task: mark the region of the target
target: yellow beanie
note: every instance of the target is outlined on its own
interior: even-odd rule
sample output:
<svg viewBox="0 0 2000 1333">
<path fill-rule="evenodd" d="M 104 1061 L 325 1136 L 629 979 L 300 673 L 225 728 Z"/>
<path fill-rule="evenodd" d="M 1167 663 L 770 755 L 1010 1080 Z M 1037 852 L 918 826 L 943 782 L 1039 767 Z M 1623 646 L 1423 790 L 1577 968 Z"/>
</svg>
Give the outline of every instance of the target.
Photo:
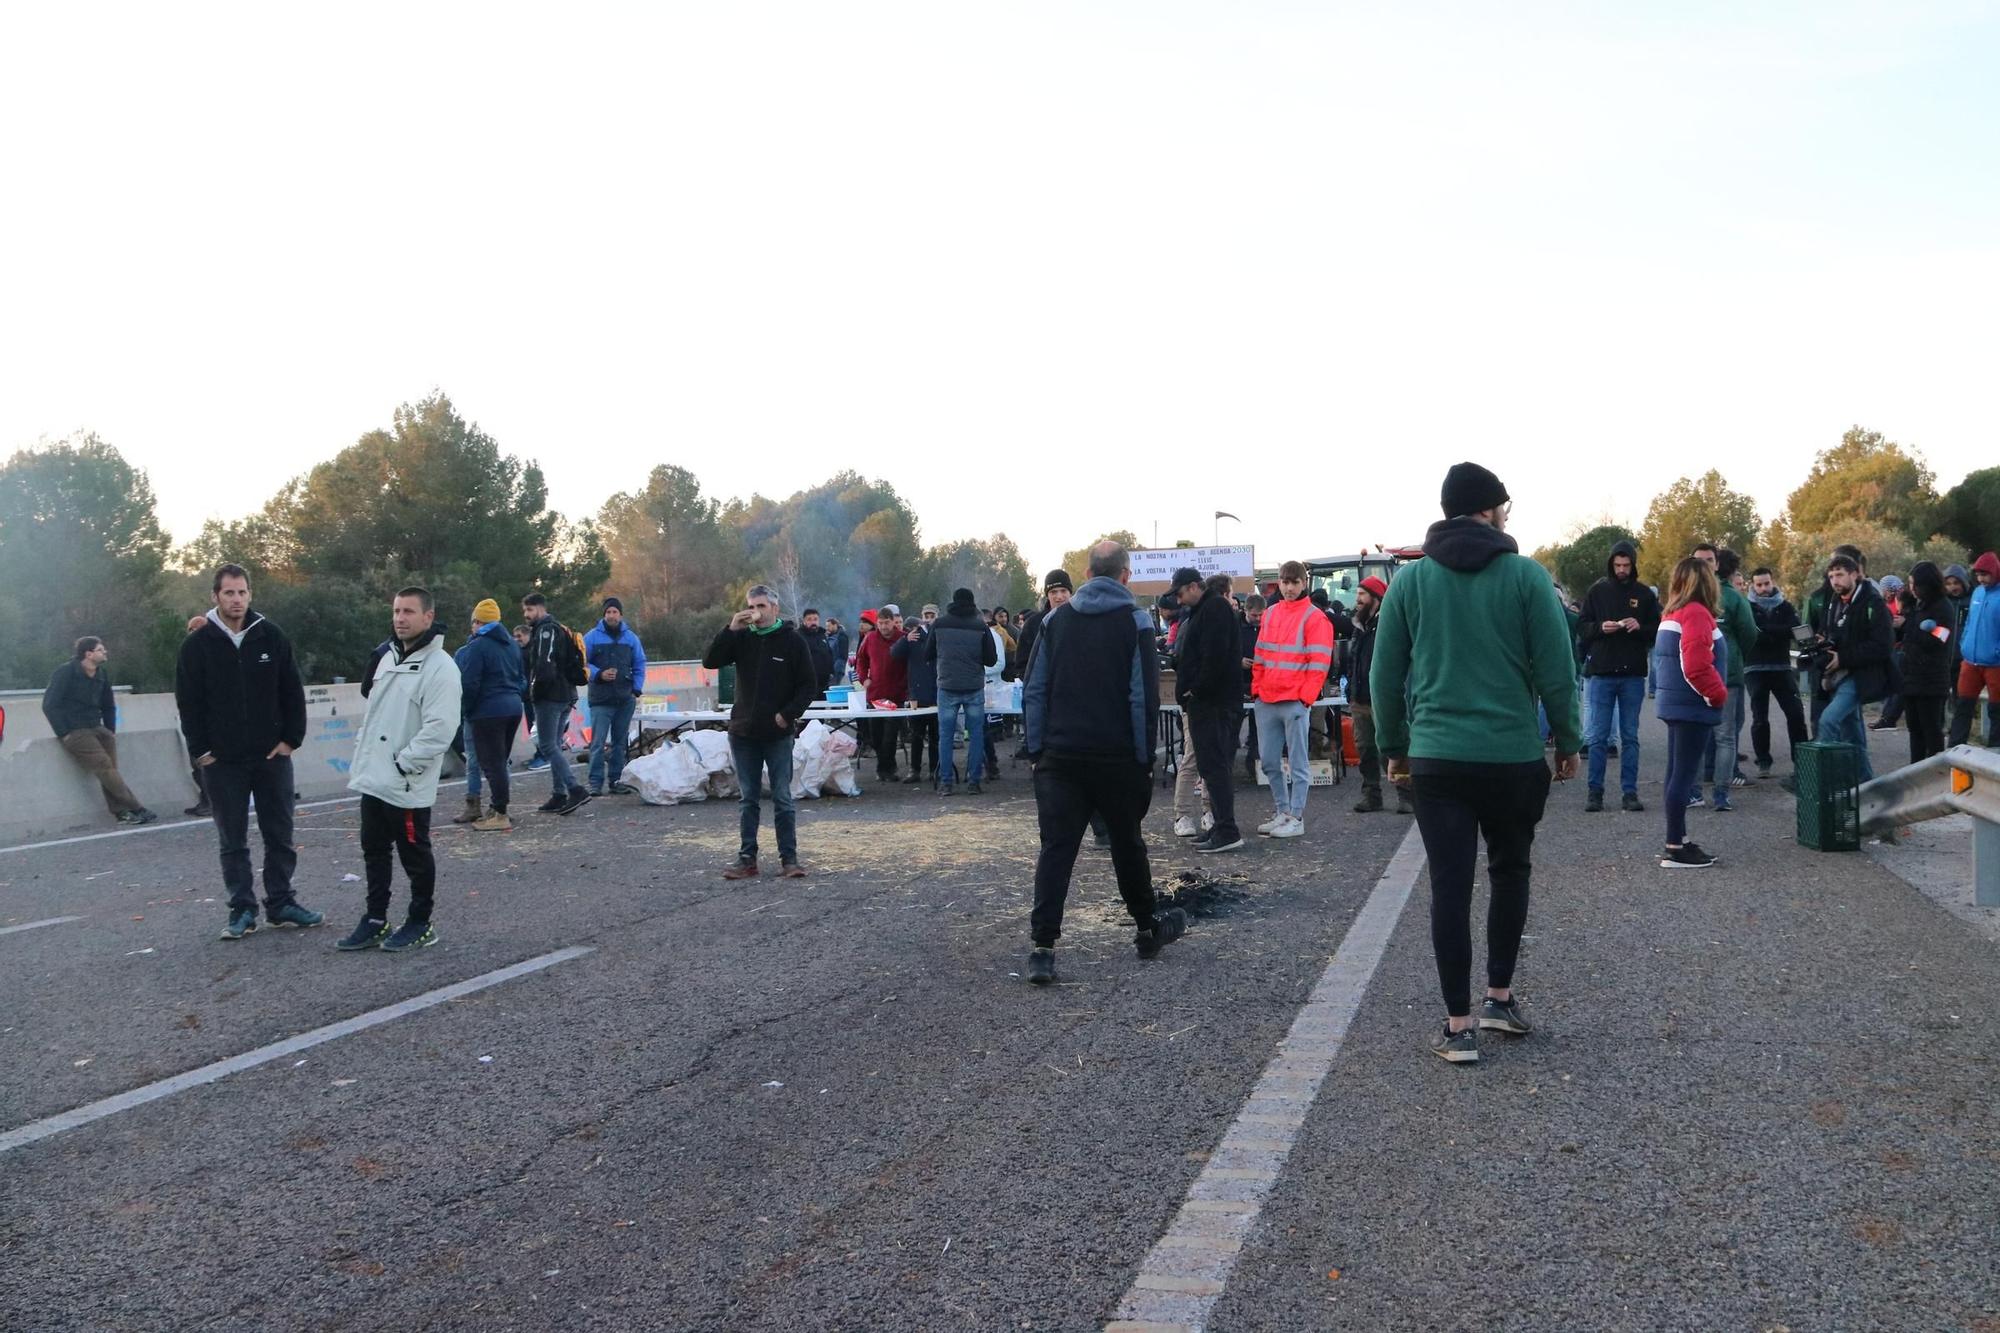
<svg viewBox="0 0 2000 1333">
<path fill-rule="evenodd" d="M 472 621 L 476 626 L 497 623 L 501 618 L 501 612 L 495 599 L 488 598 L 479 601 L 473 610 Z"/>
</svg>

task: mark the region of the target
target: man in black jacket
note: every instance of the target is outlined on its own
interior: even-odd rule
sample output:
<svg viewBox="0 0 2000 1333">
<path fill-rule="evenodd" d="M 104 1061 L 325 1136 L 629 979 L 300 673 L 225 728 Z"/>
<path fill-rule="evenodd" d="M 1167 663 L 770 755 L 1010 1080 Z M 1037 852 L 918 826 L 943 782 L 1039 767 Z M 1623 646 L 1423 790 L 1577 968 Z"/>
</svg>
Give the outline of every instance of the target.
<svg viewBox="0 0 2000 1333">
<path fill-rule="evenodd" d="M 221 869 L 229 895 L 229 919 L 221 938 L 235 941 L 257 929 L 257 905 L 248 844 L 249 809 L 253 796 L 263 848 L 264 910 L 270 925 L 318 926 L 324 918 L 297 903 L 291 883 L 298 859 L 293 839 L 295 788 L 291 755 L 304 741 L 307 723 L 304 689 L 290 643 L 273 623 L 252 611 L 248 574 L 240 565 L 224 564 L 211 581 L 214 604 L 203 627 L 183 639 L 177 664 L 175 694 L 188 754 L 200 770 L 219 836 Z"/>
<path fill-rule="evenodd" d="M 1744 668 L 1752 719 L 1751 732 L 1755 763 L 1760 777 L 1769 777 L 1773 767 L 1769 705 L 1775 699 L 1786 723 L 1791 757 L 1796 760 L 1796 748 L 1809 737 L 1790 656 L 1794 638 L 1792 630 L 1800 624 L 1799 614 L 1775 583 L 1774 573 L 1766 566 L 1753 571 L 1749 601 L 1758 633 Z"/>
<path fill-rule="evenodd" d="M 1353 808 L 1356 813 L 1369 813 L 1384 809 L 1381 790 L 1382 758 L 1376 742 L 1369 677 L 1382 598 L 1386 596 L 1387 584 L 1377 576 L 1369 576 L 1357 587 L 1348 699 L 1363 795 Z M 1415 814 L 1406 788 L 1395 787 L 1397 814 Z"/>
<path fill-rule="evenodd" d="M 577 697 L 576 677 L 585 675 L 585 667 L 573 633 L 550 613 L 545 596 L 532 592 L 521 600 L 530 640 L 523 651 L 538 757 L 545 761 L 552 778 L 552 796 L 537 809 L 542 812 L 568 815 L 592 798 L 588 790 L 576 776 L 571 760 L 561 747 Z"/>
<path fill-rule="evenodd" d="M 1832 649 L 1821 683 L 1828 700 L 1819 723 L 1819 739 L 1852 744 L 1858 749 L 1862 782 L 1871 781 L 1874 776 L 1861 706 L 1886 695 L 1894 632 L 1891 615 L 1879 592 L 1863 575 L 1856 559 L 1837 554 L 1827 565 L 1829 594 L 1813 627 Z"/>
<path fill-rule="evenodd" d="M 1580 606 L 1579 638 L 1584 654 L 1588 758 L 1586 811 L 1602 809 L 1613 711 L 1618 715 L 1622 808 L 1630 812 L 1643 809 L 1637 794 L 1640 719 L 1653 646 L 1662 615 L 1658 597 L 1636 574 L 1636 548 L 1630 541 L 1618 541 L 1607 560 L 1607 574 L 1590 587 Z"/>
<path fill-rule="evenodd" d="M 802 613 L 799 631 L 806 641 L 813 665 L 817 686 L 816 699 L 823 699 L 827 689 L 836 677 L 836 670 L 833 646 L 826 629 L 822 626 L 820 611 L 809 608 Z"/>
<path fill-rule="evenodd" d="M 157 821 L 158 816 L 141 803 L 118 771 L 115 734 L 116 708 L 110 679 L 104 668 L 109 653 L 100 637 L 86 636 L 76 641 L 71 659 L 55 669 L 42 701 L 42 710 L 61 746 L 99 783 L 109 810 L 121 824 L 144 825 Z"/>
<path fill-rule="evenodd" d="M 736 613 L 711 644 L 702 662 L 706 668 L 736 667 L 736 691 L 729 724 L 730 745 L 740 789 L 739 854 L 736 863 L 722 873 L 730 881 L 757 876 L 759 801 L 765 773 L 769 773 L 782 878 L 803 878 L 806 874 L 797 855 L 795 802 L 792 793 L 793 729 L 816 694 L 815 668 L 804 636 L 780 618 L 778 598 L 771 588 L 758 583 L 746 595 L 746 608 Z"/>
<path fill-rule="evenodd" d="M 943 795 L 952 794 L 957 776 L 955 740 L 962 724 L 967 736 L 967 776 L 969 794 L 981 794 L 982 765 L 985 754 L 984 682 L 986 669 L 999 664 L 999 645 L 981 618 L 971 589 L 956 588 L 944 614 L 931 625 L 921 648 L 932 671 L 937 708 L 938 739 L 936 756 Z"/>
<path fill-rule="evenodd" d="M 1197 853 L 1221 853 L 1240 849 L 1244 844 L 1235 818 L 1232 769 L 1242 725 L 1243 699 L 1240 634 L 1230 594 L 1230 577 L 1224 573 L 1206 581 L 1190 566 L 1175 573 L 1172 588 L 1182 606 L 1191 609 L 1177 641 L 1176 701 L 1182 710 L 1197 769 L 1206 790 L 1214 825 L 1195 845 Z"/>
<path fill-rule="evenodd" d="M 1071 875 L 1081 840 L 1093 812 L 1102 812 L 1107 824 L 1119 892 L 1137 927 L 1135 945 L 1140 958 L 1151 959 L 1186 930 L 1186 915 L 1180 907 L 1158 910 L 1141 824 L 1150 804 L 1158 724 L 1158 664 L 1149 615 L 1128 592 L 1129 558 L 1124 546 L 1108 540 L 1091 549 L 1088 581 L 1072 600 L 1045 617 L 1023 695 L 1027 752 L 1032 762 L 1042 845 L 1036 868 L 1028 980 L 1042 986 L 1055 981 L 1053 946 L 1058 938 Z"/>
</svg>

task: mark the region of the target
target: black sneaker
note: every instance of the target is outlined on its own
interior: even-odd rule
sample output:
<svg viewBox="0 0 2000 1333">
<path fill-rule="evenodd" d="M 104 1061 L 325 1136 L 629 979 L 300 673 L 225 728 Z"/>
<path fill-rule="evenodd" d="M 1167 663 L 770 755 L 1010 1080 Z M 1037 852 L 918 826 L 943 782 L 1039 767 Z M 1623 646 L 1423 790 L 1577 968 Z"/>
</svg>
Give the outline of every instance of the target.
<svg viewBox="0 0 2000 1333">
<path fill-rule="evenodd" d="M 1208 836 L 1203 837 L 1194 844 L 1194 850 L 1198 853 L 1224 853 L 1239 850 L 1246 844 L 1240 835 L 1225 843 L 1217 842 L 1212 831 Z"/>
<path fill-rule="evenodd" d="M 1033 985 L 1050 985 L 1056 980 L 1053 947 L 1036 947 L 1031 950 L 1028 962 L 1027 980 Z"/>
<path fill-rule="evenodd" d="M 1664 850 L 1659 863 L 1662 868 L 1711 868 L 1716 862 L 1716 858 L 1700 849 L 1697 844 L 1689 842 L 1678 848 Z"/>
<path fill-rule="evenodd" d="M 541 813 L 562 813 L 566 804 L 566 796 L 552 796 L 536 808 Z"/>
<path fill-rule="evenodd" d="M 1602 789 L 1592 788 L 1588 792 L 1584 811 L 1590 813 L 1601 812 L 1604 808 L 1604 794 Z"/>
<path fill-rule="evenodd" d="M 199 818 L 212 818 L 212 808 L 204 802 L 184 808 L 184 815 Z"/>
<path fill-rule="evenodd" d="M 572 788 L 566 801 L 558 808 L 557 813 L 563 815 L 567 815 L 575 811 L 591 800 L 593 794 L 582 788 Z"/>
<path fill-rule="evenodd" d="M 337 942 L 336 949 L 343 951 L 356 951 L 378 948 L 390 937 L 391 931 L 385 920 L 364 917 L 351 934 Z"/>
<path fill-rule="evenodd" d="M 1626 812 L 1643 812 L 1645 808 L 1635 792 L 1625 792 L 1621 798 L 1621 809 Z"/>
<path fill-rule="evenodd" d="M 1478 1026 L 1481 1030 L 1493 1030 L 1517 1036 L 1527 1035 L 1532 1031 L 1531 1027 L 1521 1015 L 1517 999 L 1511 997 L 1505 1001 L 1484 996 Z"/>
<path fill-rule="evenodd" d="M 1451 1030 L 1449 1020 L 1445 1020 L 1430 1040 L 1430 1050 L 1436 1055 L 1450 1063 L 1477 1063 L 1480 1058 L 1478 1046 L 1478 1027 L 1474 1025 L 1456 1033 Z"/>
<path fill-rule="evenodd" d="M 438 937 L 429 922 L 407 921 L 380 944 L 382 951 L 395 953 L 417 948 L 427 948 L 437 943 Z"/>
<path fill-rule="evenodd" d="M 1176 907 L 1155 913 L 1153 929 L 1138 932 L 1135 938 L 1135 947 L 1140 958 L 1149 960 L 1157 957 L 1164 947 L 1181 937 L 1186 932 L 1187 916 L 1183 909 Z"/>
</svg>

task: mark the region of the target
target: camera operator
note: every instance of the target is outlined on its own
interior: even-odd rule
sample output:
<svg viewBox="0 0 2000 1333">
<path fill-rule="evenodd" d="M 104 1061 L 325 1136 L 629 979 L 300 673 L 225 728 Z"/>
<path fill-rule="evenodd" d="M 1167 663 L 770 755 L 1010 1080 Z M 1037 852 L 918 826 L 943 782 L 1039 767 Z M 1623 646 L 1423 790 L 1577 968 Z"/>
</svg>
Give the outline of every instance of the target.
<svg viewBox="0 0 2000 1333">
<path fill-rule="evenodd" d="M 1860 711 L 1862 704 L 1882 698 L 1887 690 L 1894 631 L 1891 615 L 1878 590 L 1862 576 L 1857 560 L 1843 554 L 1832 557 L 1826 569 L 1831 596 L 1826 600 L 1813 627 L 1825 644 L 1821 685 L 1828 701 L 1820 720 L 1820 740 L 1852 744 L 1858 749 L 1861 782 L 1875 777 L 1868 753 L 1868 736 Z"/>
</svg>

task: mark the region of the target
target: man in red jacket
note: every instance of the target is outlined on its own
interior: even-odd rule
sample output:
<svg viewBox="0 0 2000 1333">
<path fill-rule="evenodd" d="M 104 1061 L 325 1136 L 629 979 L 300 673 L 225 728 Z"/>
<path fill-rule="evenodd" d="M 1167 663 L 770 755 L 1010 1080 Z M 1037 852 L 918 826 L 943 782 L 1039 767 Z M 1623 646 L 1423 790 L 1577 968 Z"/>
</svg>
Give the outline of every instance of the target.
<svg viewBox="0 0 2000 1333">
<path fill-rule="evenodd" d="M 1303 818 L 1311 777 L 1307 746 L 1311 703 L 1319 698 L 1333 661 L 1335 635 L 1332 621 L 1308 600 L 1306 570 L 1300 561 L 1288 561 L 1280 568 L 1279 587 L 1282 600 L 1266 609 L 1255 645 L 1252 673 L 1253 709 L 1262 761 L 1276 805 L 1276 815 L 1257 829 L 1260 834 L 1278 839 L 1302 836 L 1305 830 Z M 1289 758 L 1290 780 L 1285 780 L 1280 757 Z"/>
<path fill-rule="evenodd" d="M 866 701 L 871 708 L 879 701 L 888 701 L 899 706 L 908 699 L 908 659 L 897 659 L 891 654 L 895 643 L 902 637 L 894 607 L 885 607 L 878 615 L 875 629 L 863 636 L 857 650 L 855 678 L 864 687 Z M 864 724 L 870 733 L 870 743 L 876 753 L 878 780 L 885 783 L 897 781 L 897 750 L 900 740 L 900 722 L 892 713 Z"/>
</svg>

